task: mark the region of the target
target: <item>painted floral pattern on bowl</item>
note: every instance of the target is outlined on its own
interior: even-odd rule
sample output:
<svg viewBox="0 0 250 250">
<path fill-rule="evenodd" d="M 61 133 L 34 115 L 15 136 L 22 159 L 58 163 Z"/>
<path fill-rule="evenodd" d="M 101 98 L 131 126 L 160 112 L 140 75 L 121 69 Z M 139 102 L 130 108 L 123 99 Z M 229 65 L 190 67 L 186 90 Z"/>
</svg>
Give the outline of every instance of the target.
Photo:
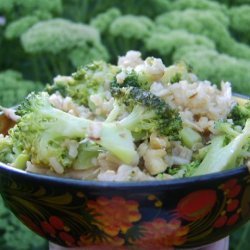
<svg viewBox="0 0 250 250">
<path fill-rule="evenodd" d="M 6 204 L 17 216 L 21 221 L 38 234 L 57 244 L 69 247 L 94 246 L 98 249 L 104 249 L 111 246 L 120 249 L 128 246 L 137 249 L 173 249 L 177 247 L 189 247 L 207 244 L 225 236 L 234 228 L 243 223 L 250 214 L 249 198 L 242 200 L 250 191 L 250 177 L 241 174 L 238 178 L 227 178 L 212 184 L 212 186 L 187 188 L 182 192 L 171 190 L 145 191 L 132 193 L 125 189 L 118 194 L 110 189 L 109 192 L 97 188 L 83 190 L 79 188 L 62 189 L 57 185 L 50 185 L 46 186 L 46 182 L 33 184 L 16 180 L 15 176 L 7 181 L 1 178 L 1 191 Z"/>
</svg>

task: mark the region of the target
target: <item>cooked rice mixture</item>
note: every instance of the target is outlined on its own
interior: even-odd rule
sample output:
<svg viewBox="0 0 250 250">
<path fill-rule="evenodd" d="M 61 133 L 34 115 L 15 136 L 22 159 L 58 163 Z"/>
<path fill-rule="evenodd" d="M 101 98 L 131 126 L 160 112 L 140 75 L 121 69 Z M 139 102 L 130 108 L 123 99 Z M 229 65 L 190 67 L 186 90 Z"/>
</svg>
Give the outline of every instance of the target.
<svg viewBox="0 0 250 250">
<path fill-rule="evenodd" d="M 43 167 L 35 164 L 31 161 L 27 162 L 26 170 L 31 172 L 82 179 L 87 179 L 105 181 L 137 181 L 170 179 L 183 176 L 181 170 L 176 174 L 172 174 L 168 169 L 174 168 L 188 164 L 193 161 L 193 155 L 206 146 L 215 132 L 215 124 L 217 120 L 227 119 L 228 115 L 236 103 L 232 95 L 231 86 L 229 82 L 222 82 L 220 88 L 208 81 L 199 80 L 196 76 L 188 71 L 185 66 L 181 64 L 168 67 L 164 65 L 161 59 L 150 57 L 143 60 L 139 51 L 129 51 L 125 56 L 121 56 L 118 60 L 118 70 L 116 76 L 117 83 L 122 85 L 126 80 L 127 74 L 132 71 L 139 73 L 143 72 L 151 80 L 149 90 L 153 94 L 159 97 L 167 103 L 173 108 L 179 111 L 183 126 L 190 128 L 201 135 L 203 139 L 190 147 L 185 146 L 180 140 L 173 140 L 166 136 L 161 136 L 156 133 L 152 133 L 148 138 L 136 143 L 136 149 L 140 158 L 132 165 L 125 164 L 119 159 L 109 152 L 102 151 L 91 159 L 91 167 L 83 165 L 81 168 L 63 168 L 57 160 L 53 158 L 49 159 L 51 167 Z M 108 118 L 114 110 L 115 101 L 109 88 L 109 83 L 107 81 L 101 95 L 96 93 L 90 94 L 89 98 L 92 108 L 87 105 L 80 105 L 71 97 L 64 97 L 58 92 L 51 94 L 49 99 L 51 104 L 57 108 L 78 117 L 88 118 L 93 120 L 102 121 Z M 72 158 L 77 157 L 79 146 L 79 142 L 72 140 L 66 140 L 63 146 L 67 148 L 69 154 Z M 72 81 L 73 78 L 69 76 L 57 76 L 54 80 L 55 84 L 65 81 Z M 119 114 L 119 119 L 128 114 Z M 98 127 L 93 133 L 98 133 Z M 250 166 L 249 159 L 246 164 Z"/>
</svg>

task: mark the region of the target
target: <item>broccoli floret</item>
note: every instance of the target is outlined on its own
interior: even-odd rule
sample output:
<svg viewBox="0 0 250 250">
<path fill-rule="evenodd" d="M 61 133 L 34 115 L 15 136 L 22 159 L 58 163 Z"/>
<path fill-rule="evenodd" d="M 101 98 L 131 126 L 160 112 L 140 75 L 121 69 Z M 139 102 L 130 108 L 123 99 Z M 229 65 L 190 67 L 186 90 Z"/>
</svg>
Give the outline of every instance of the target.
<svg viewBox="0 0 250 250">
<path fill-rule="evenodd" d="M 160 58 L 148 57 L 143 61 L 140 57 L 140 53 L 136 51 L 130 51 L 123 57 L 119 58 L 118 66 L 121 70 L 112 83 L 112 87 L 138 87 L 145 90 L 149 90 L 152 83 L 156 82 L 161 81 L 165 73 L 166 67 Z M 136 54 L 136 59 L 134 58 Z"/>
<path fill-rule="evenodd" d="M 170 168 L 167 168 L 167 173 L 171 175 L 175 178 L 179 178 L 188 177 L 192 176 L 194 172 L 198 167 L 199 166 L 201 161 L 199 160 L 195 160 L 190 163 L 179 166 L 175 166 Z"/>
<path fill-rule="evenodd" d="M 245 147 L 249 144 L 250 140 L 250 119 L 248 119 L 242 132 L 230 141 L 228 144 L 224 145 L 226 140 L 225 139 L 226 135 L 219 135 L 215 136 L 212 140 L 208 151 L 205 157 L 201 163 L 191 176 L 194 176 L 207 174 L 209 173 L 220 172 L 224 170 L 230 169 L 237 166 L 237 165 L 242 163 L 243 158 L 242 153 Z"/>
<path fill-rule="evenodd" d="M 54 168 L 59 173 L 63 173 L 64 168 L 71 167 L 77 155 L 70 153 L 69 144 L 78 143 L 87 138 L 92 141 L 101 146 L 103 150 L 107 150 L 123 162 L 127 164 L 134 164 L 137 160 L 137 153 L 134 147 L 133 138 L 129 130 L 116 123 L 109 123 L 94 121 L 83 118 L 76 117 L 53 107 L 49 102 L 49 95 L 44 92 L 37 94 L 31 93 L 26 99 L 17 109 L 16 114 L 21 116 L 16 126 L 9 130 L 9 134 L 13 141 L 13 144 L 17 143 L 22 146 L 22 150 L 29 153 L 31 162 L 35 164 Z"/>
<path fill-rule="evenodd" d="M 250 101 L 247 101 L 246 103 L 242 105 L 238 104 L 234 106 L 229 115 L 229 119 L 230 117 L 233 121 L 235 125 L 244 126 L 248 118 L 249 120 L 250 116 Z"/>
<path fill-rule="evenodd" d="M 125 73 L 125 78 L 122 83 L 120 83 L 117 81 L 117 77 L 113 78 L 112 82 L 111 83 L 111 88 L 116 88 L 131 87 L 135 87 L 140 88 L 145 90 L 149 90 L 150 89 L 150 85 L 146 78 L 144 74 L 137 74 L 139 73 L 134 70 L 130 70 L 132 71 L 123 71 L 124 75 Z"/>
<path fill-rule="evenodd" d="M 15 160 L 15 156 L 13 152 L 13 145 L 14 147 L 12 140 L 9 136 L 5 136 L 5 138 L 1 133 L 0 136 L 0 162 L 11 163 Z"/>
<path fill-rule="evenodd" d="M 224 121 L 217 121 L 215 124 L 215 133 L 218 134 L 226 134 L 227 137 L 232 139 L 233 138 L 237 136 L 238 134 L 239 136 L 240 131 L 236 130 L 235 126 L 234 125 Z"/>
<path fill-rule="evenodd" d="M 97 61 L 80 68 L 79 70 L 72 74 L 72 77 L 56 77 L 54 80 L 54 84 L 47 86 L 47 90 L 50 94 L 57 91 L 61 93 L 64 97 L 69 96 L 73 98 L 77 103 L 82 105 L 89 106 L 89 99 L 90 95 L 104 92 L 109 89 L 111 81 L 112 81 L 118 69 L 117 67 L 110 64 L 108 64 L 103 61 Z"/>
<path fill-rule="evenodd" d="M 112 94 L 117 101 L 124 104 L 129 113 L 130 114 L 118 122 L 122 127 L 125 127 L 136 134 L 137 139 L 141 139 L 148 136 L 153 132 L 157 132 L 161 135 L 169 136 L 169 138 L 174 139 L 179 137 L 178 133 L 182 127 L 182 123 L 178 111 L 172 108 L 162 100 L 160 98 L 149 92 L 136 87 L 129 87 L 127 88 L 112 88 Z"/>
</svg>

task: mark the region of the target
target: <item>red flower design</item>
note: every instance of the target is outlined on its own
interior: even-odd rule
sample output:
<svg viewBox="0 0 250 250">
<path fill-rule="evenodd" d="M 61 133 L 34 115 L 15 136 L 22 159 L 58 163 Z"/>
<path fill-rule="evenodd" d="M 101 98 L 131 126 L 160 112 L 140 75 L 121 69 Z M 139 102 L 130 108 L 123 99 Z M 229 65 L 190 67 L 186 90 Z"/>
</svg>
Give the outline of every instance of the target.
<svg viewBox="0 0 250 250">
<path fill-rule="evenodd" d="M 217 196 L 216 191 L 209 189 L 205 189 L 207 190 L 201 190 L 190 193 L 180 200 L 177 206 L 177 210 L 179 214 L 179 216 L 189 221 L 195 221 L 204 217 L 211 211 L 214 206 L 216 202 Z"/>
<path fill-rule="evenodd" d="M 185 243 L 186 239 L 186 235 L 188 234 L 189 230 L 189 226 L 182 226 L 180 220 L 174 219 L 167 221 L 164 219 L 158 218 L 150 222 L 144 222 L 141 228 L 141 232 L 144 233 L 142 237 L 131 242 L 136 245 L 140 249 L 150 250 L 154 249 L 165 250 L 170 250 L 174 249 L 174 246 L 179 246 Z"/>
<path fill-rule="evenodd" d="M 69 228 L 65 226 L 65 224 L 59 217 L 55 216 L 50 216 L 48 220 L 49 221 L 43 221 L 40 223 L 42 228 L 44 232 L 55 238 L 59 236 L 59 237 L 67 246 L 71 247 L 76 245 L 76 241 L 74 237 L 69 233 L 70 229 Z"/>
<path fill-rule="evenodd" d="M 231 179 L 229 180 L 220 186 L 220 190 L 221 188 L 224 192 L 225 196 L 227 196 L 229 198 L 234 198 L 239 195 L 240 192 L 242 188 L 241 187 L 238 183 L 238 180 L 236 179 Z"/>
<path fill-rule="evenodd" d="M 132 223 L 137 221 L 141 219 L 141 215 L 138 210 L 139 205 L 138 202 L 131 200 L 126 200 L 121 197 L 112 197 L 111 199 L 104 197 L 99 197 L 96 201 L 91 200 L 87 202 L 87 207 L 93 211 L 98 222 L 97 226 L 102 230 L 109 236 L 117 236 L 120 232 L 125 234 L 129 228 L 133 226 Z"/>
<path fill-rule="evenodd" d="M 239 207 L 240 203 L 237 197 L 240 193 L 242 189 L 238 182 L 238 180 L 234 178 L 229 180 L 223 184 L 219 187 L 224 193 L 226 200 L 226 204 L 224 208 L 224 209 L 216 220 L 214 224 L 215 229 L 216 228 L 220 228 L 227 225 L 227 226 L 231 226 L 235 224 L 239 219 L 241 210 L 237 208 Z"/>
</svg>

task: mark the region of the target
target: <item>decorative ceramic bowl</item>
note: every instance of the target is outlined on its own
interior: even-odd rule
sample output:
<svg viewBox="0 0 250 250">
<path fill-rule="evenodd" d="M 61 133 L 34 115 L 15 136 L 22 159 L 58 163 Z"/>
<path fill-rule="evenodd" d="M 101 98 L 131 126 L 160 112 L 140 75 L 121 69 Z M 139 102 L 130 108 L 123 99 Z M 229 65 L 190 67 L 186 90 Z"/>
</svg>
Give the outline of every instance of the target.
<svg viewBox="0 0 250 250">
<path fill-rule="evenodd" d="M 186 248 L 202 246 L 224 238 L 250 219 L 250 175 L 248 169 L 244 166 L 228 171 L 196 177 L 164 181 L 126 182 L 117 183 L 92 181 L 85 181 L 34 174 L 15 169 L 0 162 L 0 191 L 5 203 L 14 214 L 26 225 L 35 232 L 50 241 L 63 246 L 72 247 L 86 246 L 90 249 L 126 249 L 167 250 L 176 247 Z M 6 132 L 7 119 L 2 116 L 0 121 Z"/>
</svg>

